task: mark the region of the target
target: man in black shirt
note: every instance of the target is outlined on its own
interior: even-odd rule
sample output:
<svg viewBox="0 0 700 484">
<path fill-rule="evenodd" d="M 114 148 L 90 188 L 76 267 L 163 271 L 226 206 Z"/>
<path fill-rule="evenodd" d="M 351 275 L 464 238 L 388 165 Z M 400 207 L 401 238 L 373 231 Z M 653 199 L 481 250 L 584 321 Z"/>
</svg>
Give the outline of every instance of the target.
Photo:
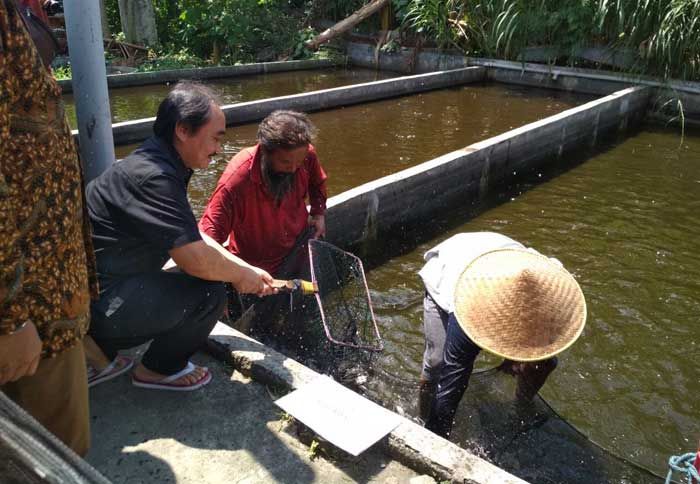
<svg viewBox="0 0 700 484">
<path fill-rule="evenodd" d="M 225 130 L 225 118 L 213 93 L 204 86 L 194 83 L 178 83 L 160 105 L 154 127 L 155 136 L 147 140 L 129 156 L 113 165 L 87 186 L 87 207 L 92 224 L 100 287 L 100 298 L 92 307 L 93 316 L 90 334 L 105 357 L 91 370 L 90 383 L 95 384 L 115 376 L 128 368 L 132 361 L 117 355 L 117 350 L 152 341 L 141 362 L 133 371 L 132 382 L 139 387 L 175 390 L 193 390 L 208 383 L 212 377 L 207 369 L 190 364 L 189 358 L 205 341 L 223 310 L 227 296 L 222 282 L 230 282 L 239 292 L 264 295 L 273 293 L 271 276 L 263 270 L 245 263 L 198 230 L 197 222 L 187 199 L 187 186 L 194 168 L 207 168 L 211 158 L 220 148 L 220 142 Z M 167 272 L 161 269 L 170 257 L 182 272 Z"/>
</svg>

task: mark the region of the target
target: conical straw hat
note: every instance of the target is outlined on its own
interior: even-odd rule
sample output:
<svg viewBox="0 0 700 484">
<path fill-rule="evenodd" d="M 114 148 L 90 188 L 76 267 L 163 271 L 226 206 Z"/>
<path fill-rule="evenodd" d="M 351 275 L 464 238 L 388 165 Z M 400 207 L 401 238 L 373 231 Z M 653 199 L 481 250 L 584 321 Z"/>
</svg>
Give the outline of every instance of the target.
<svg viewBox="0 0 700 484">
<path fill-rule="evenodd" d="M 552 357 L 570 346 L 580 335 L 585 324 L 587 312 L 584 296 L 574 277 L 565 269 L 545 256 L 523 249 L 499 249 L 481 255 L 468 265 L 458 279 L 455 289 L 454 303 L 456 319 L 469 338 L 486 351 L 514 361 L 537 361 Z"/>
</svg>

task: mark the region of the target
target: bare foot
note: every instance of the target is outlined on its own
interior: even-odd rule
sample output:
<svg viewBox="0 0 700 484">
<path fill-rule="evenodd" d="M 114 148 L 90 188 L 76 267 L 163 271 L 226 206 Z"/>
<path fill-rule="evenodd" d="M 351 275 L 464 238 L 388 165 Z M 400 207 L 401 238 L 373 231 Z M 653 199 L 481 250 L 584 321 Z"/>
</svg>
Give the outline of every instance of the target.
<svg viewBox="0 0 700 484">
<path fill-rule="evenodd" d="M 152 371 L 147 368 L 140 363 L 134 368 L 133 373 L 138 380 L 149 383 L 156 383 L 169 376 Z M 204 367 L 198 366 L 196 365 L 194 370 L 190 373 L 171 382 L 172 385 L 181 385 L 185 386 L 193 384 L 202 379 L 208 370 Z"/>
</svg>

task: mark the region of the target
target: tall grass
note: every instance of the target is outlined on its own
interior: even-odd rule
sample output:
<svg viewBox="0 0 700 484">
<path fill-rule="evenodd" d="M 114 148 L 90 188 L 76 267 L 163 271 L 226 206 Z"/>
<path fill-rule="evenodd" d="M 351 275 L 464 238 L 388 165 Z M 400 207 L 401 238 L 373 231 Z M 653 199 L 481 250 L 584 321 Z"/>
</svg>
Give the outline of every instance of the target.
<svg viewBox="0 0 700 484">
<path fill-rule="evenodd" d="M 579 47 L 609 47 L 625 49 L 634 53 L 637 59 L 632 71 L 669 78 L 700 80 L 700 0 L 427 0 L 395 0 L 395 6 L 403 11 L 404 27 L 422 33 L 440 46 L 457 46 L 468 53 L 514 59 L 518 59 L 525 48 L 541 46 L 554 47 L 560 54 L 560 61 L 573 62 L 573 55 Z"/>
<path fill-rule="evenodd" d="M 404 24 L 417 33 L 422 34 L 435 42 L 440 47 L 445 47 L 449 45 L 455 45 L 459 37 L 458 29 L 454 28 L 451 23 L 458 7 L 459 0 L 423 0 L 419 1 L 411 1 L 406 5 L 402 5 L 405 9 L 403 20 Z"/>
</svg>

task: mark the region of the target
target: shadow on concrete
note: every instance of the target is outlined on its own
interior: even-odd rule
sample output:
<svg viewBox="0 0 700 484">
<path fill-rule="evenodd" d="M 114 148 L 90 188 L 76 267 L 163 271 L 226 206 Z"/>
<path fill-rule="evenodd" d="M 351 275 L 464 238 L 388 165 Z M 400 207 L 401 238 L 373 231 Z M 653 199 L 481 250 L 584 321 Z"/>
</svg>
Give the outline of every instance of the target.
<svg viewBox="0 0 700 484">
<path fill-rule="evenodd" d="M 199 391 L 183 393 L 139 389 L 131 385 L 128 376 L 91 388 L 91 416 L 93 444 L 87 460 L 114 482 L 217 482 L 243 479 L 250 482 L 270 481 L 306 483 L 313 482 L 317 477 L 311 466 L 290 449 L 269 426 L 276 425 L 280 415 L 263 386 L 254 384 L 240 377 L 231 379 L 223 364 L 206 355 L 196 355 L 194 361 L 209 366 L 213 373 L 213 382 Z"/>
<path fill-rule="evenodd" d="M 254 380 L 275 388 L 280 395 L 286 393 L 288 388 L 296 388 L 315 379 L 319 374 L 279 351 L 252 339 L 227 334 L 210 337 L 209 350 L 221 359 L 233 359 L 233 365 L 252 376 Z M 320 476 L 318 482 L 335 482 L 339 479 L 357 482 L 406 482 L 412 477 L 417 476 L 415 472 L 392 460 L 386 453 L 381 442 L 375 445 L 357 457 L 353 456 L 321 438 L 299 421 L 294 421 L 289 425 L 281 425 L 280 430 L 293 439 L 298 440 L 309 448 L 316 442 L 317 454 L 331 461 L 334 469 L 343 472 L 333 476 L 327 474 Z M 215 329 L 228 332 L 222 324 Z M 237 354 L 245 354 L 245 357 L 238 357 Z M 321 345 L 317 348 L 328 348 Z"/>
</svg>

